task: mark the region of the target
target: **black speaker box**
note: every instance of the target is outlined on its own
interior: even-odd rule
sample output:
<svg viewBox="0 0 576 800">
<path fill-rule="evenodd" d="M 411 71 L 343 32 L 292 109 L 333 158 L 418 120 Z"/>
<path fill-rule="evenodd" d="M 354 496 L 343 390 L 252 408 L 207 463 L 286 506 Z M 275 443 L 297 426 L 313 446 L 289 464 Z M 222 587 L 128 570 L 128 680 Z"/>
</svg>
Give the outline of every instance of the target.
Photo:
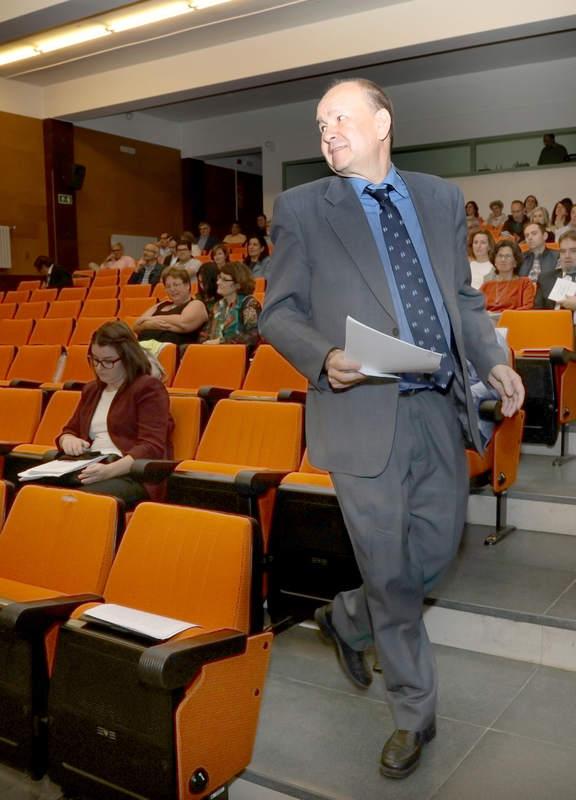
<svg viewBox="0 0 576 800">
<path fill-rule="evenodd" d="M 64 184 L 68 190 L 78 190 L 82 189 L 86 172 L 86 166 L 79 164 L 71 164 L 64 170 L 63 177 Z"/>
</svg>

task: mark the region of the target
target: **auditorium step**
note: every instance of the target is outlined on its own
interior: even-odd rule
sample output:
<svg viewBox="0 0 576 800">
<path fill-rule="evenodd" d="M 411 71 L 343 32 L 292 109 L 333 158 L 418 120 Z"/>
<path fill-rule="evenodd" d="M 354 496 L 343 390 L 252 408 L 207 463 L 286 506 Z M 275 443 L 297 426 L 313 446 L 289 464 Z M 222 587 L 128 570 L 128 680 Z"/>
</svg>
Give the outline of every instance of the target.
<svg viewBox="0 0 576 800">
<path fill-rule="evenodd" d="M 516 527 L 529 530 L 571 535 L 576 534 L 575 514 L 576 494 L 576 458 L 561 465 L 553 465 L 554 457 L 550 455 L 523 454 L 521 458 L 518 479 L 508 492 L 508 522 Z M 496 500 L 489 489 L 477 494 L 471 495 L 469 499 L 467 521 L 474 524 L 493 525 L 496 514 Z"/>
</svg>

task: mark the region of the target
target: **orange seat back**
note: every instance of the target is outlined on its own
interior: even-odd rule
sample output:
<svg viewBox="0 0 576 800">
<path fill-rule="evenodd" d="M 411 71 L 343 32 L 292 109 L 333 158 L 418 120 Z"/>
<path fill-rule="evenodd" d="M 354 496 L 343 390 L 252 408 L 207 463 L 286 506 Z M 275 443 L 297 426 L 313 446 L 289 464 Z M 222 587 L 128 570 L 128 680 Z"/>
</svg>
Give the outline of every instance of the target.
<svg viewBox="0 0 576 800">
<path fill-rule="evenodd" d="M 67 349 L 67 358 L 60 380 L 63 383 L 70 381 L 88 382 L 94 380 L 94 373 L 88 362 L 88 345 L 70 345 Z"/>
<path fill-rule="evenodd" d="M 223 344 L 218 346 L 198 345 L 191 345 L 187 347 L 172 385 L 175 388 L 197 388 L 203 386 L 219 386 L 231 389 L 240 388 L 245 375 L 246 363 L 246 346 L 236 344 Z"/>
<path fill-rule="evenodd" d="M 16 349 L 14 345 L 0 345 L 0 380 L 4 380 L 8 371 L 10 365 L 14 357 Z"/>
<path fill-rule="evenodd" d="M 80 318 L 85 317 L 105 317 L 111 319 L 116 317 L 118 303 L 116 299 L 102 299 L 98 300 L 86 300 L 80 313 Z"/>
<path fill-rule="evenodd" d="M 117 299 L 118 289 L 117 284 L 111 285 L 106 285 L 102 286 L 94 283 L 89 290 L 86 299 L 89 300 L 112 299 Z"/>
<path fill-rule="evenodd" d="M 92 286 L 104 286 L 117 285 L 118 281 L 118 270 L 103 268 L 94 274 Z"/>
<path fill-rule="evenodd" d="M 87 277 L 73 277 L 73 288 L 82 288 L 87 289 L 90 287 L 92 279 Z"/>
<path fill-rule="evenodd" d="M 19 491 L 0 535 L 0 574 L 2 578 L 39 586 L 66 594 L 90 592 L 102 593 L 111 565 L 118 522 L 118 504 L 115 498 L 61 489 L 27 485 Z"/>
<path fill-rule="evenodd" d="M 126 284 L 134 273 L 134 269 L 130 268 L 122 268 L 119 272 L 119 277 L 118 282 L 121 287 Z"/>
<path fill-rule="evenodd" d="M 512 350 L 516 351 L 520 350 L 556 347 L 562 347 L 572 350 L 574 346 L 574 334 L 572 312 L 568 310 L 560 310 L 556 311 L 546 310 L 518 311 L 506 310 L 501 315 L 498 326 L 508 329 L 507 341 Z"/>
<path fill-rule="evenodd" d="M 32 291 L 30 298 L 30 302 L 46 302 L 50 303 L 56 300 L 58 295 L 58 289 L 43 288 Z"/>
<path fill-rule="evenodd" d="M 42 392 L 38 389 L 3 388 L 0 392 L 0 440 L 10 442 L 32 442 L 41 417 L 42 409 Z"/>
<path fill-rule="evenodd" d="M 0 303 L 0 319 L 12 319 L 14 316 L 18 307 L 18 303 Z"/>
<path fill-rule="evenodd" d="M 326 471 L 318 468 L 311 464 L 308 457 L 308 453 L 306 448 L 303 455 L 302 460 L 299 468 L 299 472 L 309 474 L 317 474 L 326 475 L 329 473 Z"/>
<path fill-rule="evenodd" d="M 199 398 L 170 396 L 170 411 L 174 421 L 174 428 L 172 440 L 174 460 L 178 461 L 194 458 L 199 443 L 202 419 L 203 401 Z"/>
<path fill-rule="evenodd" d="M 27 344 L 31 334 L 33 325 L 33 320 L 29 319 L 20 320 L 8 319 L 0 319 L 0 344 L 11 344 L 17 346 L 21 346 Z"/>
<path fill-rule="evenodd" d="M 152 288 L 150 284 L 124 284 L 120 290 L 120 299 L 129 298 L 146 298 L 150 297 Z"/>
<path fill-rule="evenodd" d="M 119 316 L 122 318 L 129 317 L 139 317 L 146 311 L 157 303 L 156 299 L 149 297 L 124 297 L 120 302 Z"/>
<path fill-rule="evenodd" d="M 30 291 L 26 290 L 11 290 L 6 292 L 4 302 L 17 303 L 19 304 L 28 302 L 30 294 Z"/>
<path fill-rule="evenodd" d="M 30 280 L 21 280 L 18 284 L 18 290 L 23 290 L 32 291 L 38 289 L 40 289 L 42 281 L 40 279 Z"/>
<path fill-rule="evenodd" d="M 17 319 L 28 319 L 37 320 L 43 318 L 45 315 L 49 304 L 45 301 L 40 301 L 38 302 L 29 302 L 20 304 L 14 318 Z"/>
<path fill-rule="evenodd" d="M 296 403 L 270 403 L 262 401 L 249 401 L 221 400 L 215 407 L 199 445 L 196 457 L 198 461 L 219 462 L 287 471 L 298 470 L 302 449 L 303 407 Z"/>
<path fill-rule="evenodd" d="M 58 345 L 25 345 L 20 348 L 9 369 L 7 376 L 8 381 L 17 379 L 43 382 L 48 382 L 54 380 L 60 357 L 63 349 Z"/>
<path fill-rule="evenodd" d="M 77 391 L 64 391 L 60 390 L 53 393 L 47 405 L 39 425 L 34 436 L 33 443 L 50 447 L 56 447 L 56 439 L 60 434 L 64 426 L 72 416 L 80 400 L 81 392 Z"/>
<path fill-rule="evenodd" d="M 82 287 L 65 287 L 60 290 L 58 297 L 59 301 L 66 301 L 77 300 L 84 301 L 87 293 L 87 289 Z"/>
<path fill-rule="evenodd" d="M 74 322 L 72 319 L 59 318 L 49 319 L 44 318 L 37 321 L 29 341 L 29 345 L 48 344 L 66 346 L 72 333 Z"/>
<path fill-rule="evenodd" d="M 135 510 L 128 524 L 110 574 L 105 591 L 106 601 L 195 623 L 211 629 L 230 628 L 249 632 L 250 593 L 252 562 L 252 523 L 248 518 L 191 508 L 143 502 Z"/>
<path fill-rule="evenodd" d="M 50 319 L 59 318 L 67 318 L 74 319 L 79 316 L 83 301 L 79 300 L 59 300 L 51 303 L 46 314 L 46 318 Z"/>
<path fill-rule="evenodd" d="M 270 345 L 263 344 L 258 347 L 248 371 L 242 388 L 247 390 L 276 391 L 283 389 L 292 389 L 300 391 L 307 391 L 307 379 L 300 373 L 281 355 Z"/>
<path fill-rule="evenodd" d="M 95 330 L 108 321 L 109 321 L 108 317 L 87 317 L 85 318 L 79 318 L 76 322 L 75 328 L 70 340 L 70 345 L 88 345 Z"/>
</svg>

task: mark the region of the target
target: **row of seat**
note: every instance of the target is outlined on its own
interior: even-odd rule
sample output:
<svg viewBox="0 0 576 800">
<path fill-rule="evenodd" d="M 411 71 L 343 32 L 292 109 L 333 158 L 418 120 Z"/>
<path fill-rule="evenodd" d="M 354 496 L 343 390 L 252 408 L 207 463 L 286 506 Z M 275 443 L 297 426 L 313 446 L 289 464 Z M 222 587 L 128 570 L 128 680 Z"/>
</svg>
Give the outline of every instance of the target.
<svg viewBox="0 0 576 800">
<path fill-rule="evenodd" d="M 87 317 L 101 317 L 114 318 L 118 316 L 123 317 L 138 317 L 162 298 L 158 296 L 152 297 L 137 297 L 109 298 L 78 300 L 57 300 L 49 303 L 45 301 L 14 303 L 7 302 L 0 304 L 0 319 L 14 319 L 18 320 L 29 319 L 34 320 L 46 318 L 51 319 L 77 319 Z"/>
<path fill-rule="evenodd" d="M 10 290 L 0 295 L 1 303 L 14 303 L 21 304 L 25 303 L 52 302 L 59 300 L 70 300 L 101 299 L 132 297 L 150 297 L 156 288 L 148 284 L 125 284 L 121 285 L 101 286 L 96 285 L 89 288 L 78 287 L 48 288 L 39 288 L 31 290 L 22 289 Z M 163 285 L 160 284 L 156 294 L 163 292 Z"/>
<path fill-rule="evenodd" d="M 258 527 L 248 518 L 151 503 L 140 504 L 128 523 L 116 556 L 114 549 L 122 528 L 122 511 L 116 499 L 54 488 L 27 486 L 20 491 L 0 531 L 0 662 L 3 670 L 0 685 L 0 759 L 38 777 L 47 771 L 67 796 L 108 798 L 137 797 L 152 800 L 225 797 L 225 786 L 250 762 L 273 635 L 262 630 L 260 581 L 261 549 Z M 124 613 L 154 615 L 152 621 L 179 625 L 176 636 L 169 632 L 154 636 L 149 627 L 136 633 L 129 627 L 93 621 L 87 613 L 110 613 L 119 607 Z M 0 497 L 6 497 L 8 486 L 0 482 Z"/>
</svg>

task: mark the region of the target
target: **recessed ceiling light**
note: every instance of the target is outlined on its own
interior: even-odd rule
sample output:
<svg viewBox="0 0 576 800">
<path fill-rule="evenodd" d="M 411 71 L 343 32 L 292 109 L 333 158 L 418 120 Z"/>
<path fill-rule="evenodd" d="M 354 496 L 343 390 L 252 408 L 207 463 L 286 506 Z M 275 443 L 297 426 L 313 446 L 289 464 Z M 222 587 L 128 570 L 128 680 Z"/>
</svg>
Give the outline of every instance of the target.
<svg viewBox="0 0 576 800">
<path fill-rule="evenodd" d="M 26 59 L 41 54 L 32 46 L 25 46 L 17 48 L 0 53 L 0 66 L 12 63 L 17 61 Z"/>
<path fill-rule="evenodd" d="M 38 41 L 36 45 L 37 50 L 43 53 L 47 53 L 64 48 L 96 39 L 109 35 L 110 31 L 103 25 L 92 25 L 63 33 L 45 40 Z"/>
<path fill-rule="evenodd" d="M 108 29 L 113 32 L 121 32 L 156 22 L 162 21 L 168 19 L 193 11 L 194 9 L 187 0 L 181 0 L 178 2 L 173 2 L 143 11 L 137 12 L 113 19 L 107 25 Z"/>
</svg>

